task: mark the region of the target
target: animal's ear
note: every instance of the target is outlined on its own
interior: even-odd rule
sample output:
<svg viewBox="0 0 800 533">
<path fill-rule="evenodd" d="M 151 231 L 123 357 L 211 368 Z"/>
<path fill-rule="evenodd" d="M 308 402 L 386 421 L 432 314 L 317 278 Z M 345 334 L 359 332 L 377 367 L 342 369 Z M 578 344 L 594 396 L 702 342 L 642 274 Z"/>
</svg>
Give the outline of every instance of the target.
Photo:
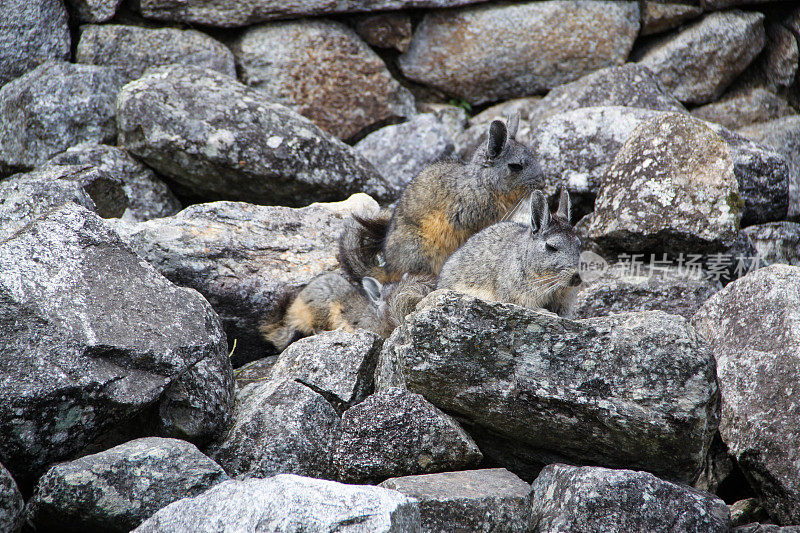
<svg viewBox="0 0 800 533">
<path fill-rule="evenodd" d="M 570 195 L 566 187 L 562 187 L 561 193 L 560 194 L 558 207 L 557 211 L 557 215 L 566 221 L 566 222 L 571 223 L 571 204 Z"/>
<path fill-rule="evenodd" d="M 362 279 L 362 286 L 366 292 L 367 296 L 372 303 L 378 303 L 381 299 L 382 284 L 376 279 L 372 277 L 366 277 Z"/>
<path fill-rule="evenodd" d="M 530 206 L 531 216 L 530 224 L 532 232 L 544 232 L 550 224 L 550 213 L 548 204 L 546 198 L 542 192 L 537 190 L 531 194 Z"/>
<path fill-rule="evenodd" d="M 509 139 L 514 139 L 518 130 L 519 123 L 520 119 L 520 112 L 516 112 L 516 113 L 508 118 L 507 123 L 507 131 Z"/>
<path fill-rule="evenodd" d="M 491 124 L 489 130 L 487 149 L 487 153 L 489 158 L 493 159 L 500 155 L 507 141 L 507 129 L 504 123 L 499 120 L 494 120 Z"/>
</svg>

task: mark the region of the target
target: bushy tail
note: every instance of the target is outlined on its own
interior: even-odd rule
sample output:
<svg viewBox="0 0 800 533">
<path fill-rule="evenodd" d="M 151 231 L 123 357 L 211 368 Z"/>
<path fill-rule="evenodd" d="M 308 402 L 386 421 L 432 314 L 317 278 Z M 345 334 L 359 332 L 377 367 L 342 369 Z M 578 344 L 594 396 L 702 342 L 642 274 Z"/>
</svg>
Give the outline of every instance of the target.
<svg viewBox="0 0 800 533">
<path fill-rule="evenodd" d="M 287 324 L 286 319 L 287 310 L 299 292 L 299 289 L 294 291 L 288 291 L 283 294 L 269 315 L 263 319 L 258 326 L 258 330 L 263 338 L 274 345 L 278 352 L 282 352 L 287 346 L 302 336 L 302 335 L 293 325 Z"/>
<path fill-rule="evenodd" d="M 400 281 L 392 286 L 386 298 L 387 308 L 387 318 L 393 326 L 392 329 L 403 323 L 407 315 L 414 311 L 418 303 L 426 296 L 435 289 L 437 279 L 434 275 L 420 274 L 405 274 Z"/>
<path fill-rule="evenodd" d="M 379 263 L 379 257 L 388 229 L 392 213 L 388 210 L 382 210 L 378 215 L 372 218 L 368 218 L 353 214 L 346 222 L 339 240 L 339 260 L 346 275 L 352 283 L 360 284 L 362 279 L 368 276 L 372 277 L 383 283 L 389 282 L 390 277 L 385 270 Z"/>
</svg>

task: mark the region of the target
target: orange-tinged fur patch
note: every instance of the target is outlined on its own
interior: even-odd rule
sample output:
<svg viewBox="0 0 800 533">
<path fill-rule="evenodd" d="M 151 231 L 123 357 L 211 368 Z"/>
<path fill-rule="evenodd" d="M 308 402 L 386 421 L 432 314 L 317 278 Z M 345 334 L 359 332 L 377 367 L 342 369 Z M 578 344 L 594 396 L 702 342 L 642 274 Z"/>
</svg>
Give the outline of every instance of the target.
<svg viewBox="0 0 800 533">
<path fill-rule="evenodd" d="M 300 298 L 296 298 L 287 311 L 285 321 L 287 325 L 307 335 L 312 335 L 319 326 L 316 322 L 316 317 L 312 308 L 304 301 Z"/>
<path fill-rule="evenodd" d="M 331 303 L 329 311 L 329 319 L 326 330 L 336 330 L 341 328 L 348 332 L 354 332 L 352 325 L 345 319 L 343 311 L 343 304 L 339 300 Z"/>
<path fill-rule="evenodd" d="M 420 237 L 423 243 L 423 252 L 428 258 L 434 273 L 438 274 L 445 260 L 469 238 L 470 234 L 468 230 L 458 230 L 453 227 L 444 211 L 434 210 L 422 218 L 420 222 Z"/>
</svg>

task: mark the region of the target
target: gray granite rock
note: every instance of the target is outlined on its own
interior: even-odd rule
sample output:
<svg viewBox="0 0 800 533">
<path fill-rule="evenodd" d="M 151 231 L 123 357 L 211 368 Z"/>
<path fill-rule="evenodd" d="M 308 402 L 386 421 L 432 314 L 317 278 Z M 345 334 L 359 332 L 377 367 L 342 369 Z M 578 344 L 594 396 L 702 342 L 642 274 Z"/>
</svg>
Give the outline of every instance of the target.
<svg viewBox="0 0 800 533">
<path fill-rule="evenodd" d="M 424 113 L 415 116 L 405 123 L 384 127 L 368 135 L 354 146 L 355 151 L 374 165 L 396 191 L 400 191 L 430 163 L 453 155 L 457 136 L 462 128 L 453 128 L 450 123 L 435 113 Z M 480 128 L 484 133 L 489 130 L 487 125 Z"/>
<path fill-rule="evenodd" d="M 394 10 L 406 8 L 445 8 L 479 2 L 486 0 L 345 0 L 332 3 L 328 0 L 296 0 L 289 2 L 282 0 L 233 0 L 222 3 L 210 3 L 204 0 L 141 0 L 141 13 L 147 18 L 170 21 L 202 24 L 210 26 L 225 27 L 247 26 L 254 23 L 278 19 L 294 19 L 303 16 L 372 11 Z"/>
<path fill-rule="evenodd" d="M 692 319 L 697 329 L 710 343 L 718 364 L 719 382 L 723 400 L 720 433 L 770 516 L 781 524 L 787 525 L 800 523 L 800 478 L 797 466 L 800 462 L 800 452 L 796 445 L 800 407 L 794 397 L 800 377 L 800 318 L 797 312 L 800 302 L 800 266 L 772 265 L 756 271 L 730 284 L 706 302 Z"/>
<path fill-rule="evenodd" d="M 419 501 L 422 529 L 427 532 L 454 531 L 530 532 L 530 501 L 531 487 L 512 473 L 504 469 L 496 468 L 411 476 L 394 478 L 384 481 L 380 486 L 400 492 Z"/>
<path fill-rule="evenodd" d="M 7 470 L 0 463 L 0 530 L 10 533 L 18 533 L 23 527 L 25 503 L 16 483 Z"/>
<path fill-rule="evenodd" d="M 147 75 L 125 86 L 117 100 L 119 143 L 154 169 L 197 196 L 210 199 L 242 200 L 267 204 L 306 205 L 311 202 L 343 199 L 355 192 L 366 192 L 383 199 L 388 193 L 384 180 L 371 165 L 338 140 L 326 134 L 308 120 L 282 105 L 274 103 L 264 94 L 219 73 L 192 67 L 174 65 L 152 69 Z"/>
<path fill-rule="evenodd" d="M 271 378 L 293 379 L 322 395 L 338 410 L 343 411 L 348 407 L 364 400 L 374 389 L 374 371 L 383 341 L 379 336 L 371 332 L 360 329 L 351 334 L 342 330 L 328 331 L 296 341 L 280 354 L 271 370 Z"/>
<path fill-rule="evenodd" d="M 346 219 L 353 212 L 368 214 L 378 212 L 378 204 L 366 195 L 354 195 L 348 202 L 315 204 L 301 209 L 259 206 L 244 203 L 224 202 L 194 205 L 171 217 L 134 224 L 118 223 L 115 227 L 126 243 L 173 283 L 195 289 L 205 296 L 220 316 L 231 345 L 237 340 L 231 360 L 235 366 L 269 355 L 274 348 L 263 340 L 257 329 L 261 321 L 280 313 L 289 297 L 316 275 L 336 268 L 337 240 Z"/>
<path fill-rule="evenodd" d="M 642 123 L 621 148 L 610 167 L 597 201 L 589 232 L 590 238 L 607 250 L 641 251 L 674 253 L 708 253 L 721 252 L 731 247 L 736 239 L 743 207 L 729 149 L 721 137 L 700 121 L 681 114 L 666 114 Z"/>
<path fill-rule="evenodd" d="M 800 526 L 787 526 L 783 527 L 773 524 L 751 523 L 735 527 L 731 529 L 731 533 L 800 533 Z"/>
<path fill-rule="evenodd" d="M 34 220 L 22 230 L 0 243 L 0 289 L 5 339 L 0 355 L 0 454 L 0 461 L 13 473 L 19 484 L 29 484 L 53 462 L 70 459 L 87 447 L 131 430 L 153 436 L 160 421 L 161 398 L 177 380 L 193 373 L 195 365 L 207 359 L 220 360 L 218 372 L 232 373 L 220 321 L 208 303 L 195 291 L 174 286 L 130 250 L 97 215 L 70 202 Z M 230 403 L 207 406 L 202 416 L 216 415 L 215 432 L 226 425 Z M 198 390 L 205 397 L 216 395 L 211 381 Z M 131 419 L 137 415 L 142 418 L 131 428 Z"/>
<path fill-rule="evenodd" d="M 62 62 L 49 62 L 40 66 L 0 88 L 0 175 L 11 169 L 29 169 L 41 164 L 54 155 L 81 142 L 108 142 L 115 139 L 116 133 L 114 102 L 117 94 L 125 82 L 125 74 L 120 70 L 115 68 L 73 64 Z"/>
<path fill-rule="evenodd" d="M 81 22 L 88 22 L 92 23 L 109 21 L 113 18 L 122 0 L 67 0 L 75 17 Z"/>
<path fill-rule="evenodd" d="M 38 531 L 94 531 L 127 532 L 135 528 L 159 509 L 177 500 L 198 495 L 227 478 L 221 467 L 203 454 L 192 444 L 180 440 L 151 437 L 134 440 L 102 452 L 54 466 L 39 480 L 26 510 L 28 519 Z"/>
<path fill-rule="evenodd" d="M 183 499 L 164 508 L 134 531 L 138 533 L 215 533 L 221 531 L 257 531 L 261 533 L 280 533 L 288 531 L 354 533 L 420 533 L 419 507 L 416 501 L 397 492 L 379 487 L 346 485 L 334 482 L 285 474 L 265 479 L 230 480 L 219 484 L 199 496 Z"/>
<path fill-rule="evenodd" d="M 754 62 L 753 68 L 757 70 L 759 79 L 763 81 L 768 87 L 782 89 L 790 87 L 794 84 L 800 58 L 800 47 L 794 33 L 780 23 L 773 22 L 766 25 L 766 44 L 762 53 Z"/>
<path fill-rule="evenodd" d="M 544 464 L 565 460 L 649 470 L 670 479 L 691 483 L 698 476 L 718 420 L 718 394 L 713 357 L 684 318 L 660 312 L 629 313 L 578 321 L 554 317 L 512 305 L 491 303 L 445 291 L 437 291 L 428 296 L 385 343 L 376 373 L 377 390 L 403 385 L 461 421 L 486 456 L 515 472 L 530 473 Z M 514 457 L 502 457 L 503 449 Z"/>
<path fill-rule="evenodd" d="M 274 379 L 248 385 L 237 392 L 233 424 L 224 439 L 208 448 L 209 455 L 221 465 L 230 476 L 253 477 L 263 478 L 282 473 L 291 473 L 313 477 L 332 479 L 334 475 L 332 464 L 333 451 L 340 432 L 340 420 L 338 414 L 325 398 L 308 387 L 290 379 Z"/>
<path fill-rule="evenodd" d="M 662 0 L 658 0 L 654 1 L 646 0 L 641 8 L 642 24 L 640 35 L 649 35 L 666 31 L 676 27 L 687 20 L 695 18 L 701 15 L 703 11 L 702 7 L 686 2 L 678 2 L 674 3 Z"/>
<path fill-rule="evenodd" d="M 724 502 L 712 494 L 662 480 L 646 472 L 553 464 L 545 467 L 532 486 L 533 507 L 531 520 L 535 531 L 546 533 L 577 531 L 596 533 L 612 531 L 654 531 L 680 533 L 689 531 L 727 533 L 730 527 L 729 511 Z"/>
<path fill-rule="evenodd" d="M 639 12 L 637 3 L 623 1 L 610 3 L 587 0 L 571 0 L 471 7 L 457 10 L 428 12 L 417 27 L 408 50 L 397 60 L 405 77 L 433 87 L 448 94 L 476 104 L 535 94 L 577 79 L 594 70 L 623 63 L 627 57 L 639 28 Z"/>
<path fill-rule="evenodd" d="M 117 217 L 122 215 L 126 208 L 127 201 L 121 181 L 109 173 L 81 165 L 46 167 L 29 172 L 16 174 L 0 182 L 0 238 L 8 238 L 28 224 L 34 219 L 68 202 L 76 204 L 95 212 L 102 217 Z"/>
<path fill-rule="evenodd" d="M 246 30 L 234 45 L 234 52 L 243 82 L 265 93 L 271 101 L 286 105 L 309 119 L 326 132 L 342 139 L 350 139 L 371 126 L 414 114 L 414 100 L 410 92 L 393 79 L 380 57 L 350 28 L 339 22 L 320 20 L 301 20 L 266 24 Z"/>
<path fill-rule="evenodd" d="M 175 215 L 180 209 L 180 203 L 165 183 L 150 169 L 132 157 L 124 150 L 117 147 L 88 143 L 83 143 L 70 148 L 47 161 L 46 166 L 72 166 L 87 167 L 120 180 L 128 205 L 121 217 L 126 221 L 135 222 Z"/>
<path fill-rule="evenodd" d="M 744 70 L 763 48 L 765 43 L 764 16 L 760 13 L 750 12 L 746 13 L 734 10 L 707 14 L 701 19 L 687 26 L 676 34 L 668 34 L 652 45 L 640 58 L 640 63 L 650 69 L 666 88 L 681 102 L 699 104 L 710 102 L 720 96 L 727 86 Z"/>
<path fill-rule="evenodd" d="M 22 75 L 49 60 L 69 60 L 71 40 L 68 24 L 68 14 L 61 0 L 45 0 L 34 2 L 26 0 L 5 0 L 0 7 L 0 86 Z"/>
<path fill-rule="evenodd" d="M 138 79 L 148 67 L 168 65 L 177 63 L 210 69 L 235 78 L 236 69 L 233 55 L 229 48 L 204 33 L 194 30 L 181 30 L 170 28 L 162 28 L 154 29 L 114 24 L 82 26 L 76 53 L 76 62 L 90 64 L 123 68 L 129 80 Z"/>
<path fill-rule="evenodd" d="M 759 255 L 768 264 L 779 263 L 800 266 L 800 224 L 792 222 L 775 222 L 766 224 L 750 226 L 744 230 L 752 241 Z"/>
<path fill-rule="evenodd" d="M 474 467 L 482 460 L 482 455 L 475 443 L 453 419 L 429 403 L 420 395 L 398 388 L 392 388 L 372 395 L 364 401 L 345 411 L 342 417 L 341 433 L 334 455 L 334 465 L 339 480 L 352 483 L 379 481 L 388 477 L 430 473 Z"/>
<path fill-rule="evenodd" d="M 742 128 L 736 131 L 741 135 L 755 142 L 774 150 L 784 156 L 789 163 L 790 168 L 789 185 L 789 198 L 788 217 L 795 219 L 800 218 L 800 115 L 792 115 Z"/>
<path fill-rule="evenodd" d="M 354 17 L 353 23 L 354 29 L 363 40 L 372 46 L 380 48 L 393 48 L 401 52 L 405 51 L 410 43 L 412 34 L 412 20 L 407 12 L 385 12 L 383 13 L 370 13 Z"/>
<path fill-rule="evenodd" d="M 759 502 L 756 498 L 747 498 L 735 502 L 729 505 L 731 516 L 731 523 L 732 527 L 742 526 L 756 522 L 769 520 L 769 518 Z"/>
<path fill-rule="evenodd" d="M 797 113 L 781 96 L 762 88 L 755 88 L 703 106 L 698 107 L 692 110 L 691 114 L 696 117 L 707 121 L 716 123 L 733 130 Z"/>
</svg>

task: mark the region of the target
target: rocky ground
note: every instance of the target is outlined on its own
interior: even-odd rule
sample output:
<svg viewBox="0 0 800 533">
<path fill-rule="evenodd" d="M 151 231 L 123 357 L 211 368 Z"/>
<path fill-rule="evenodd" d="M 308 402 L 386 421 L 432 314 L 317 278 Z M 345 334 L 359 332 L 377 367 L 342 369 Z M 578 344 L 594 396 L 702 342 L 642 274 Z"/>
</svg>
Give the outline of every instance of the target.
<svg viewBox="0 0 800 533">
<path fill-rule="evenodd" d="M 725 0 L 554 0 L 506 3 L 477 0 L 227 0 L 5 0 L 0 6 L 0 325 L 5 332 L 0 350 L 0 531 L 215 531 L 538 531 L 800 532 L 800 10 L 793 1 Z M 548 195 L 568 186 L 584 247 L 583 286 L 571 319 L 443 291 L 432 292 L 387 340 L 364 330 L 326 332 L 297 341 L 280 354 L 257 333 L 312 276 L 337 269 L 337 237 L 350 213 L 372 214 L 395 201 L 407 182 L 436 158 L 469 155 L 484 139 L 490 120 L 521 114 L 518 139 L 532 146 L 542 168 Z"/>
</svg>

